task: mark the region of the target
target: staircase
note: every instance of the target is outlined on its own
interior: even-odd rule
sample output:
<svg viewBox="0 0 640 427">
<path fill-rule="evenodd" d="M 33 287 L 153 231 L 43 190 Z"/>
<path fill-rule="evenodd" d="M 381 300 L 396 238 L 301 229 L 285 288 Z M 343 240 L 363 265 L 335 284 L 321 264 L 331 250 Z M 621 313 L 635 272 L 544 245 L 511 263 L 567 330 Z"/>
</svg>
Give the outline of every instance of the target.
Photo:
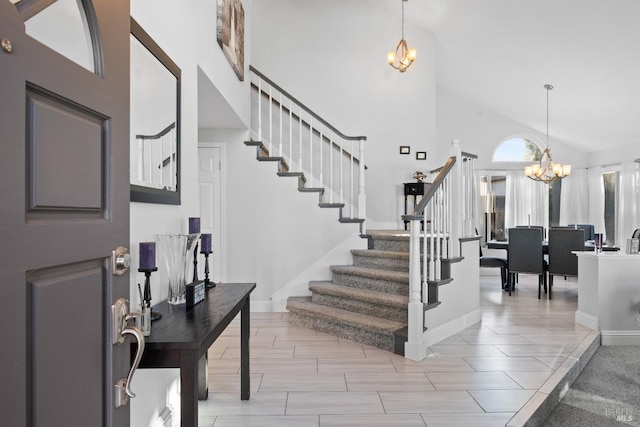
<svg viewBox="0 0 640 427">
<path fill-rule="evenodd" d="M 289 319 L 291 323 L 335 335 L 403 355 L 405 343 L 407 339 L 407 309 L 409 301 L 409 234 L 405 231 L 369 231 L 368 236 L 370 250 L 352 250 L 353 265 L 331 266 L 333 281 L 313 281 L 308 284 L 312 297 L 292 297 L 288 299 L 287 309 L 290 313 Z M 429 293 L 437 292 L 438 286 L 450 282 L 450 278 L 431 284 Z M 425 310 L 433 308 L 441 303 L 437 302 L 425 305 Z"/>
<path fill-rule="evenodd" d="M 335 208 L 339 210 L 338 220 L 342 223 L 355 223 L 360 225 L 360 232 L 363 233 L 364 218 L 359 218 L 346 216 L 344 212 L 346 204 L 342 203 L 326 202 L 325 194 L 326 189 L 322 186 L 316 187 L 311 187 L 307 186 L 308 182 L 305 172 L 301 171 L 290 171 L 290 167 L 284 156 L 274 156 L 270 154 L 269 149 L 262 141 L 252 141 L 245 141 L 245 145 L 256 147 L 256 157 L 258 161 L 265 162 L 275 162 L 277 165 L 277 176 L 284 177 L 297 178 L 297 185 L 298 191 L 305 193 L 317 193 L 319 197 L 318 207 L 323 208 Z"/>
<path fill-rule="evenodd" d="M 287 306 L 292 323 L 354 340 L 400 354 L 413 360 L 422 360 L 427 355 L 427 344 L 435 337 L 442 339 L 479 317 L 479 299 L 475 298 L 467 304 L 458 304 L 461 298 L 474 291 L 477 278 L 467 277 L 443 296 L 443 309 L 431 313 L 428 319 L 430 330 L 426 331 L 426 311 L 440 305 L 439 287 L 452 281 L 452 262 L 462 262 L 462 247 L 475 242 L 473 193 L 474 181 L 474 155 L 462 152 L 457 140 L 452 141 L 451 155 L 443 167 L 433 171 L 432 184 L 412 213 L 402 217 L 403 222 L 410 225 L 410 232 L 381 231 L 372 233 L 365 228 L 366 204 L 364 151 L 366 136 L 346 136 L 256 69 L 250 65 L 252 96 L 251 140 L 244 143 L 255 148 L 257 161 L 276 162 L 278 176 L 296 178 L 298 191 L 318 194 L 318 207 L 339 209 L 339 222 L 359 224 L 360 236 L 369 239 L 368 250 L 352 250 L 353 266 L 331 266 L 332 281 L 310 281 L 308 287 L 312 297 L 288 297 Z M 305 279 L 297 282 L 297 292 L 288 295 L 301 294 Z M 466 267 L 456 269 L 456 275 L 472 270 Z M 421 224 L 429 223 L 429 230 L 421 231 Z"/>
</svg>

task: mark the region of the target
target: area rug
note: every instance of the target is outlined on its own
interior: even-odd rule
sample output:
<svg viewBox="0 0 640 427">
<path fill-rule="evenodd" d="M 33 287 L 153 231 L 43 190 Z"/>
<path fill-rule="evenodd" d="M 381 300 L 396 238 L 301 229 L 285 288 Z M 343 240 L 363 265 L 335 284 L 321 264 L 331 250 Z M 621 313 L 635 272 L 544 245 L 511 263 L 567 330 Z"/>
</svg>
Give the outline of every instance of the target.
<svg viewBox="0 0 640 427">
<path fill-rule="evenodd" d="M 640 426 L 640 346 L 600 346 L 596 352 L 558 405 L 546 420 L 544 426 L 558 427 L 563 426 L 597 427 L 626 425 L 635 426 Z"/>
</svg>

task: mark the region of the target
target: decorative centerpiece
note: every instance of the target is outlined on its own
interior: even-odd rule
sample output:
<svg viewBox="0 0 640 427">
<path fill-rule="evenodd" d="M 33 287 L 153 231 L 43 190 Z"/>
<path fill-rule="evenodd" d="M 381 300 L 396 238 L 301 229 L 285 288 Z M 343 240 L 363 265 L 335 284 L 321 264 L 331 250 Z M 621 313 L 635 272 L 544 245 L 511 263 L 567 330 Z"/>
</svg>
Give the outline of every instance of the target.
<svg viewBox="0 0 640 427">
<path fill-rule="evenodd" d="M 187 277 L 190 277 L 190 268 L 195 247 L 200 236 L 198 232 L 188 234 L 155 235 L 160 247 L 160 253 L 166 269 L 169 284 L 168 303 L 174 305 L 186 303 L 186 291 Z"/>
<path fill-rule="evenodd" d="M 421 171 L 416 171 L 413 176 L 413 180 L 414 179 L 419 183 L 423 183 L 423 179 L 427 177 L 428 176 Z"/>
</svg>

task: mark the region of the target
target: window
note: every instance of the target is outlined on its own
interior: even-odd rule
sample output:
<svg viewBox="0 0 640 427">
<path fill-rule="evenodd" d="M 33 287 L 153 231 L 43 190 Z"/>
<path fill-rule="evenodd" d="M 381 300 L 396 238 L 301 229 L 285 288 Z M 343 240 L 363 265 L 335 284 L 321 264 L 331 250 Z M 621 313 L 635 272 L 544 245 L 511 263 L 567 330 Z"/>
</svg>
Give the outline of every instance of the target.
<svg viewBox="0 0 640 427">
<path fill-rule="evenodd" d="M 616 228 L 616 219 L 617 217 L 616 208 L 618 196 L 618 192 L 619 172 L 608 172 L 603 174 L 604 192 L 604 215 L 606 242 L 608 244 L 615 244 Z"/>
<path fill-rule="evenodd" d="M 538 144 L 532 140 L 524 137 L 512 137 L 502 142 L 494 152 L 493 162 L 531 162 L 540 160 L 542 153 Z"/>
<path fill-rule="evenodd" d="M 489 175 L 480 177 L 480 187 L 483 217 L 483 229 L 481 233 L 485 241 L 494 239 L 501 240 L 506 238 L 505 225 L 505 206 L 506 184 L 506 176 L 502 175 Z"/>
</svg>

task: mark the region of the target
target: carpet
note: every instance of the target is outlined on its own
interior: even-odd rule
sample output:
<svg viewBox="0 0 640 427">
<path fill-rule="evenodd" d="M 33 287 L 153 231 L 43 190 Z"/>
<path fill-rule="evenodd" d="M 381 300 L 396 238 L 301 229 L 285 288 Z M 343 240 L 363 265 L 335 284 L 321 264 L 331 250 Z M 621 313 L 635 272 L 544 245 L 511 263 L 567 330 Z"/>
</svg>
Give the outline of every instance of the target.
<svg viewBox="0 0 640 427">
<path fill-rule="evenodd" d="M 557 427 L 567 426 L 596 427 L 628 425 L 633 426 L 640 426 L 640 346 L 600 346 L 596 352 L 551 414 L 545 421 L 544 426 Z"/>
</svg>

